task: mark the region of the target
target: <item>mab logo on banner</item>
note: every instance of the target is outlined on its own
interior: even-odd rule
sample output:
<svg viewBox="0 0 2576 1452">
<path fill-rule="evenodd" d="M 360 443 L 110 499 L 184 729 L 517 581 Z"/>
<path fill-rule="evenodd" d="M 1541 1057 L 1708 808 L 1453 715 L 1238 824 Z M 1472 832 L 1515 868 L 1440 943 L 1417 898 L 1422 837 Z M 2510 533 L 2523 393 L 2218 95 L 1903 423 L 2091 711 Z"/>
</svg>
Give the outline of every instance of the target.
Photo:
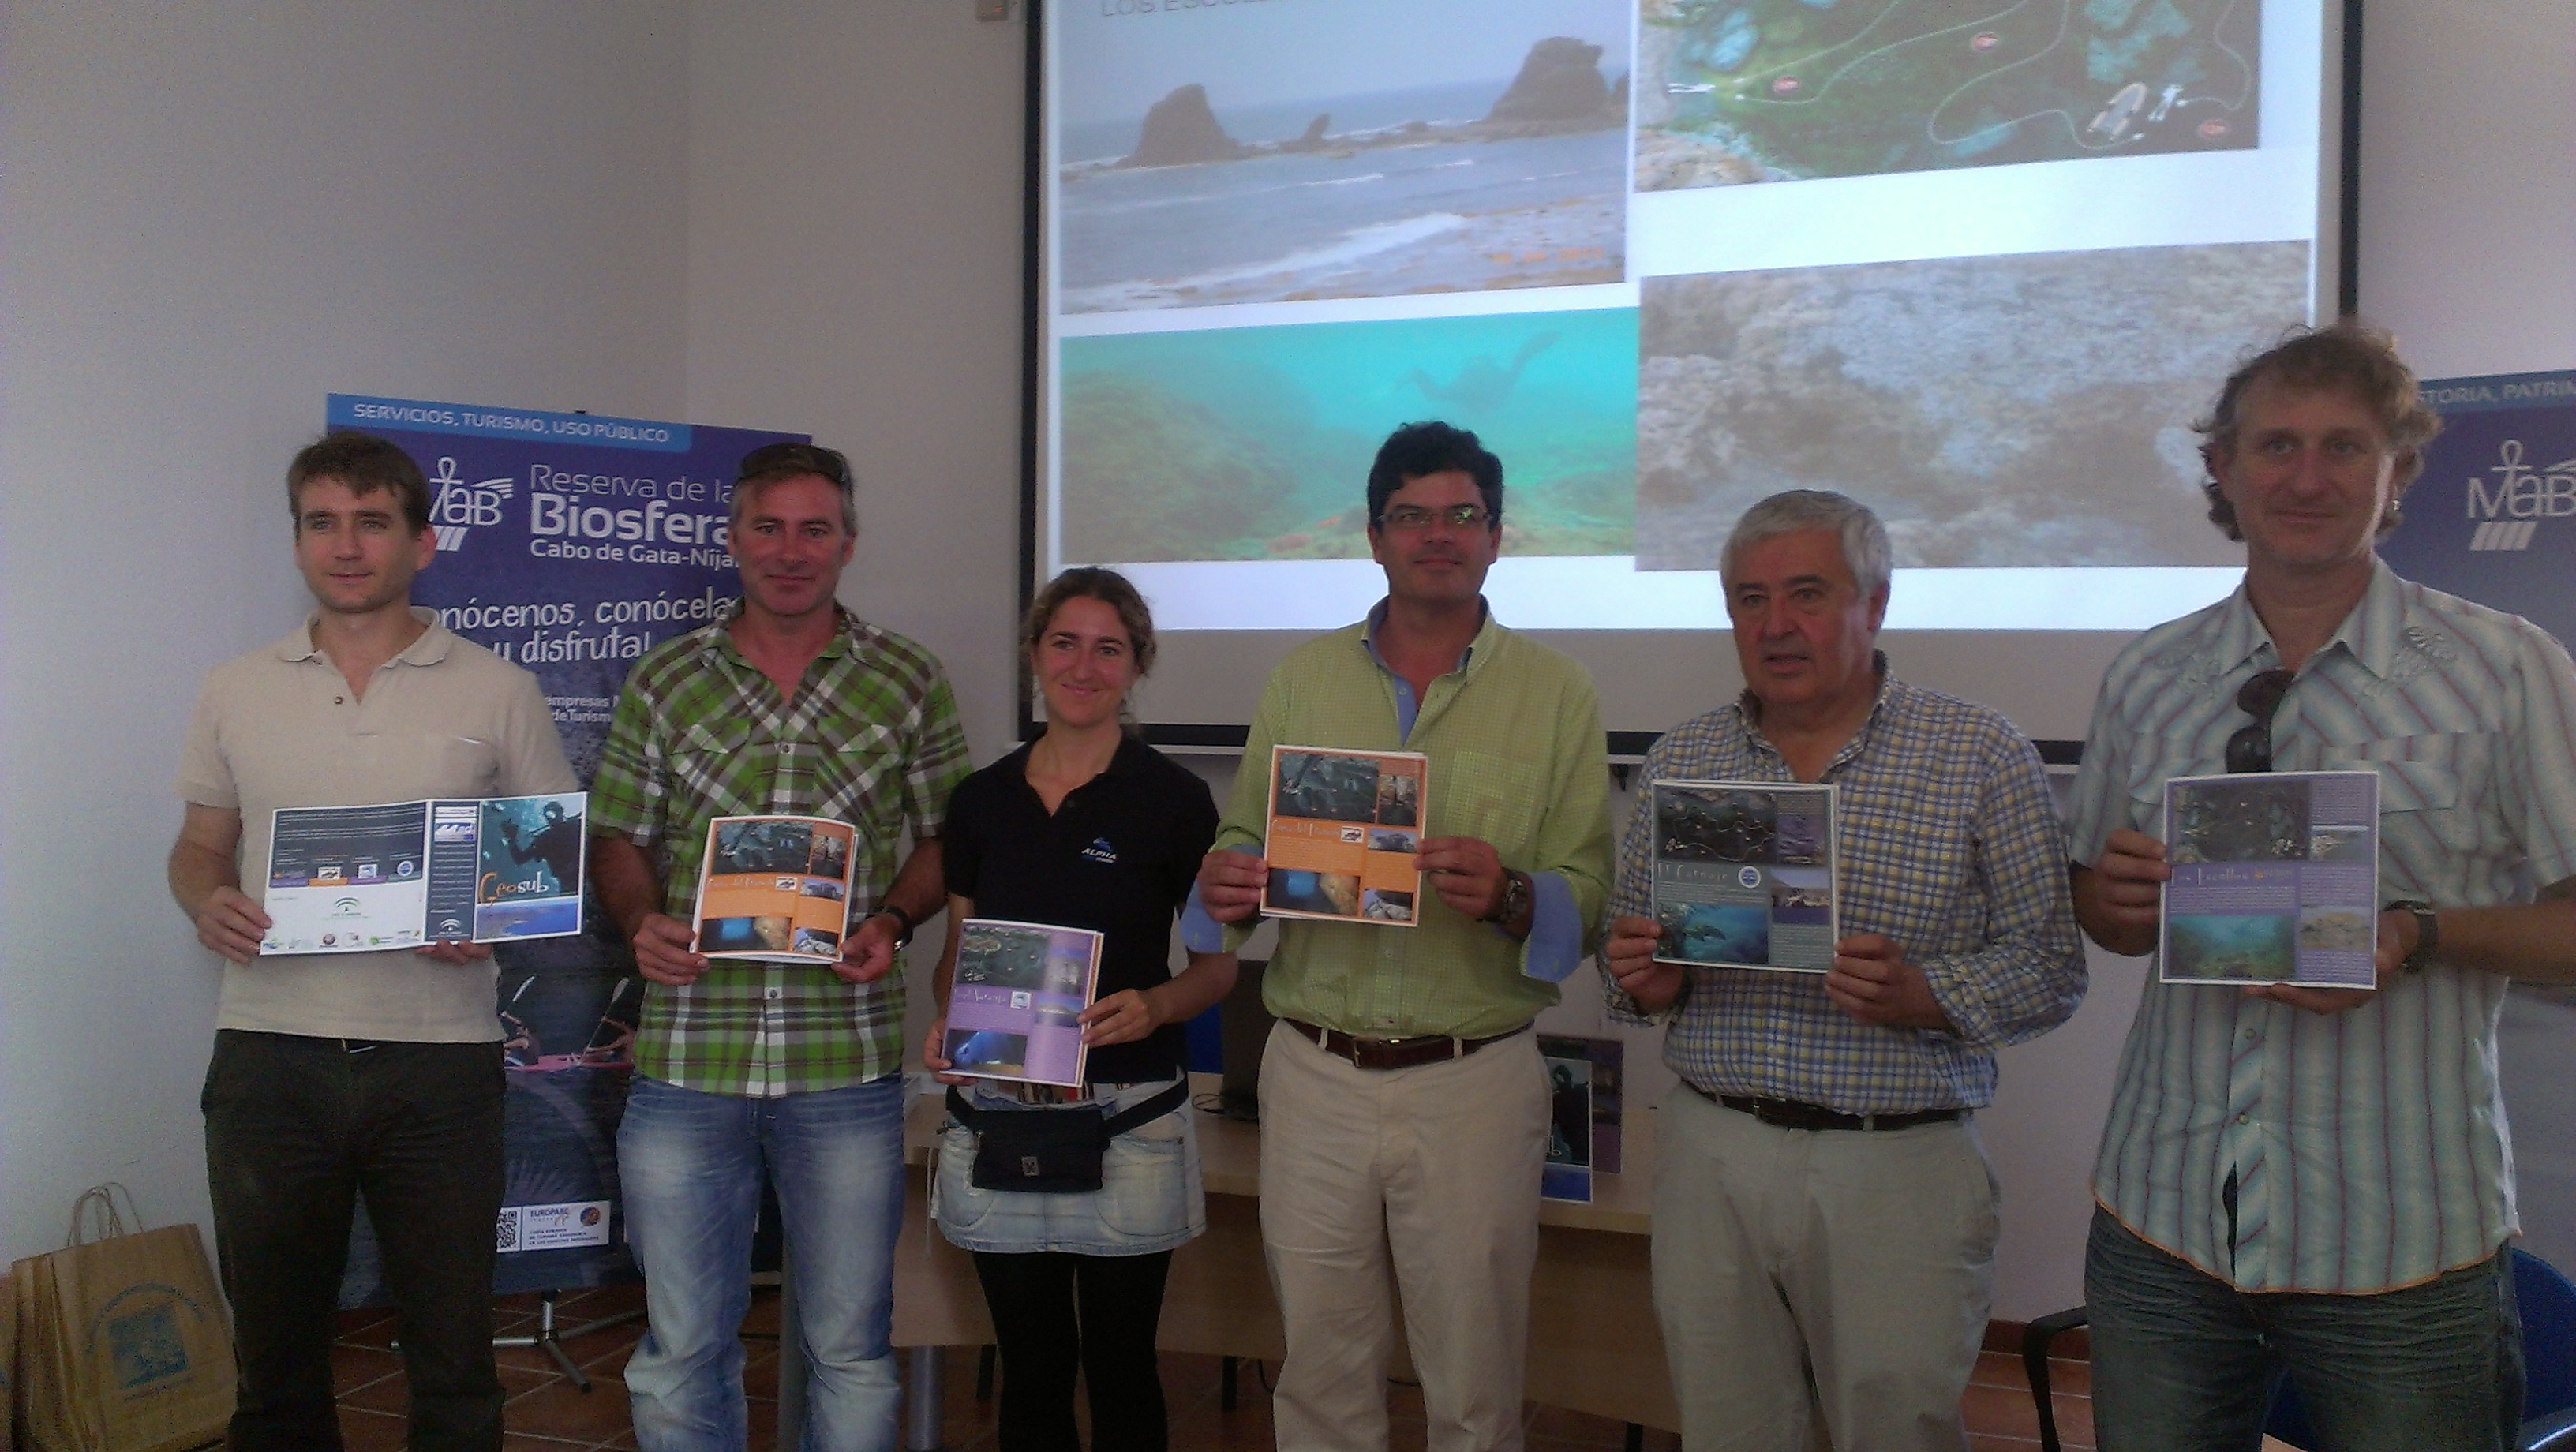
<svg viewBox="0 0 2576 1452">
<path fill-rule="evenodd" d="M 2465 482 L 2467 518 L 2476 523 L 2466 546 L 2471 551 L 2524 551 L 2530 547 L 2541 519 L 2576 516 L 2576 456 L 2539 468 L 2525 467 L 2525 445 L 2520 438 L 2506 438 L 2498 446 L 2498 462 L 2484 470 L 2487 479 L 2472 475 Z"/>
<path fill-rule="evenodd" d="M 502 522 L 504 505 L 513 493 L 514 481 L 509 475 L 468 484 L 458 476 L 456 458 L 442 455 L 437 472 L 428 480 L 437 490 L 429 514 L 438 539 L 439 551 L 461 551 L 470 527 L 480 525 L 496 525 Z"/>
</svg>

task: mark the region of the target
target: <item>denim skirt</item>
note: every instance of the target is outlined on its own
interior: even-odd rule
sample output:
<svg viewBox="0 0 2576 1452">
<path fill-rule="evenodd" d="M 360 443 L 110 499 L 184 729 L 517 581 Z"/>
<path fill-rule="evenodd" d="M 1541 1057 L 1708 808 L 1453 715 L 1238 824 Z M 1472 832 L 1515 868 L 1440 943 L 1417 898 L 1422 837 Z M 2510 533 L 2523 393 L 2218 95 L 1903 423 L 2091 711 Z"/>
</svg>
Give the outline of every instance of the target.
<svg viewBox="0 0 2576 1452">
<path fill-rule="evenodd" d="M 951 1116 L 942 1131 L 933 1178 L 932 1213 L 946 1239 L 963 1249 L 1001 1253 L 1050 1251 L 1109 1256 L 1143 1254 L 1173 1249 L 1203 1232 L 1207 1223 L 1192 1106 L 1186 1105 L 1117 1136 L 1104 1150 L 1102 1189 L 1084 1194 L 986 1190 L 970 1183 L 978 1136 Z M 1138 1104 L 1169 1088 L 1170 1080 L 1104 1088 L 1090 1101 L 1107 1114 Z M 959 1090 L 978 1112 L 1047 1112 L 978 1083 Z"/>
</svg>

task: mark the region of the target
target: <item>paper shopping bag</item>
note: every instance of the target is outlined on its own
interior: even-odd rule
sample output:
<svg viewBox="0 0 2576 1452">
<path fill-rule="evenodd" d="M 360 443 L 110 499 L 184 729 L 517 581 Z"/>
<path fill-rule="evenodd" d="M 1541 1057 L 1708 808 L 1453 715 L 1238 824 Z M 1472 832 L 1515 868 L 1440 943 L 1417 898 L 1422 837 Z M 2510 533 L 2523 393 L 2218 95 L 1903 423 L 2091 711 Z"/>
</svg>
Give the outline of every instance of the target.
<svg viewBox="0 0 2576 1452">
<path fill-rule="evenodd" d="M 195 1225 L 129 1230 L 103 1186 L 82 1197 L 67 1248 L 18 1263 L 19 1293 L 27 1306 L 22 1357 L 29 1452 L 177 1452 L 221 1438 L 234 1407 L 235 1362 L 223 1304 Z"/>
</svg>

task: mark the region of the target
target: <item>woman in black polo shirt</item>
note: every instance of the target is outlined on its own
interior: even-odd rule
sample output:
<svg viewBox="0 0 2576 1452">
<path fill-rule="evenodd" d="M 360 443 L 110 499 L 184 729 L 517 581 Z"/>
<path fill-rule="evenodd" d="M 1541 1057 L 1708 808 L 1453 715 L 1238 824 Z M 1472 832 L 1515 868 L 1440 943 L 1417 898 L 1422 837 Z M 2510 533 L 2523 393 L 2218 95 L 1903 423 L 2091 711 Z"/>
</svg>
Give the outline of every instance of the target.
<svg viewBox="0 0 2576 1452">
<path fill-rule="evenodd" d="M 1088 928 L 1105 934 L 1096 999 L 1081 1016 L 1089 1050 L 1084 1090 L 964 1080 L 971 1116 L 1093 1105 L 1109 1115 L 1147 1103 L 1185 1079 L 1183 1023 L 1224 997 L 1237 974 L 1233 954 L 1193 952 L 1180 975 L 1167 969 L 1171 929 L 1219 821 L 1206 784 L 1125 732 L 1125 693 L 1151 667 L 1155 640 L 1146 606 L 1127 579 L 1107 569 L 1074 569 L 1042 589 L 1024 624 L 1023 643 L 1048 712 L 1045 734 L 958 787 L 942 835 L 951 933 L 935 979 L 939 1002 L 947 1003 L 962 921 L 970 916 Z M 1205 1215 L 1190 1107 L 1180 1105 L 1116 1136 L 1104 1153 L 1099 1191 L 1055 1194 L 986 1189 L 971 1183 L 976 1134 L 952 1116 L 939 1155 L 934 1213 L 947 1239 L 973 1252 L 1000 1344 L 1001 1452 L 1078 1452 L 1072 1397 L 1078 1368 L 1087 1384 L 1095 1452 L 1163 1452 L 1167 1429 L 1154 1345 L 1171 1250 L 1204 1230 Z M 923 1044 L 927 1067 L 946 1070 L 944 1016 Z"/>
</svg>

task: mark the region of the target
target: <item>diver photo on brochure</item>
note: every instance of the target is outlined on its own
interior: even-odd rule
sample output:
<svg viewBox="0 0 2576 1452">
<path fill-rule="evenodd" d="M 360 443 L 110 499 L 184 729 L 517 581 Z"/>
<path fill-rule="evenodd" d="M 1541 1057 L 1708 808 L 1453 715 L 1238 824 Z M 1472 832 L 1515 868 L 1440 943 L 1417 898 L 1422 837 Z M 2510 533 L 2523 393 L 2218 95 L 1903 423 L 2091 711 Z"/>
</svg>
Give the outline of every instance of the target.
<svg viewBox="0 0 2576 1452">
<path fill-rule="evenodd" d="M 2165 785 L 2165 843 L 2172 875 L 2162 896 L 2159 979 L 2168 984 L 2260 984 L 2368 988 L 2377 982 L 2375 954 L 2378 907 L 2378 775 L 2370 771 L 2323 771 L 2171 778 Z"/>
<path fill-rule="evenodd" d="M 1822 973 L 1831 970 L 1838 931 L 1836 788 L 1792 783 L 1659 780 L 1652 782 L 1654 843 L 1651 855 L 1651 904 L 1660 932 L 1657 960 L 1688 965 Z"/>
<path fill-rule="evenodd" d="M 1285 745 L 1273 747 L 1265 855 L 1269 870 L 1262 911 L 1272 917 L 1353 921 L 1411 927 L 1419 922 L 1420 874 L 1414 864 L 1424 836 L 1422 816 L 1427 795 L 1428 757 L 1419 753 L 1348 751 Z"/>
<path fill-rule="evenodd" d="M 349 806 L 282 808 L 274 812 L 263 905 L 272 922 L 262 941 L 261 954 L 331 953 L 417 947 L 440 941 L 498 942 L 576 935 L 581 931 L 586 793 L 577 792 L 508 798 L 431 800 Z"/>
<path fill-rule="evenodd" d="M 962 922 L 943 1043 L 951 1074 L 1071 1087 L 1084 1084 L 1087 1056 L 1079 1018 L 1094 994 L 1104 935 L 1092 930 L 1003 920 L 969 919 Z"/>
<path fill-rule="evenodd" d="M 829 965 L 840 958 L 854 870 L 853 826 L 828 819 L 794 816 L 719 817 L 710 822 L 696 900 L 696 950 L 705 957 Z"/>
</svg>

